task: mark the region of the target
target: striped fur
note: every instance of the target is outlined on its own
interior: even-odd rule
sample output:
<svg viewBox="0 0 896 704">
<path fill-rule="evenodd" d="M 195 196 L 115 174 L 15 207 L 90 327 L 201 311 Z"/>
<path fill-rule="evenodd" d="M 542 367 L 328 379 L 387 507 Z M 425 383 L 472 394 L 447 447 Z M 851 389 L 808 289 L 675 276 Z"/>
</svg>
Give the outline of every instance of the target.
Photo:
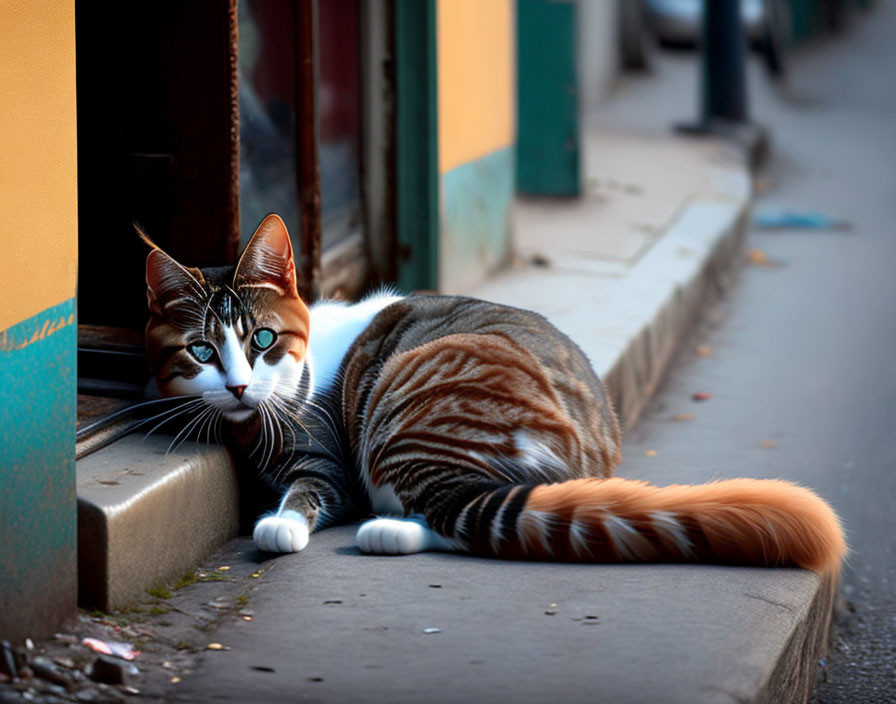
<svg viewBox="0 0 896 704">
<path fill-rule="evenodd" d="M 846 547 L 832 509 L 810 491 L 784 481 L 737 479 L 696 486 L 661 486 L 610 477 L 620 458 L 620 429 L 604 387 L 577 346 L 538 314 L 470 299 L 438 296 L 378 296 L 355 306 L 317 305 L 309 313 L 295 293 L 294 268 L 283 221 L 267 218 L 236 269 L 223 277 L 160 259 L 148 279 L 153 317 L 147 336 L 163 392 L 167 370 L 182 374 L 181 388 L 191 383 L 177 365 L 178 353 L 155 340 L 173 335 L 193 299 L 214 301 L 213 284 L 231 278 L 242 322 L 229 351 L 244 345 L 247 356 L 232 363 L 255 374 L 270 353 L 252 355 L 246 336 L 262 311 L 277 311 L 278 321 L 267 316 L 265 325 L 293 341 L 288 351 L 312 376 L 296 376 L 257 411 L 250 405 L 229 417 L 224 433 L 237 454 L 284 495 L 277 513 L 258 522 L 254 538 L 261 549 L 283 551 L 302 549 L 309 531 L 374 512 L 399 518 L 369 522 L 359 530 L 359 544 L 368 551 L 404 553 L 428 549 L 451 549 L 474 554 L 521 559 L 600 562 L 706 562 L 761 565 L 797 565 L 825 573 L 837 572 Z M 220 379 L 237 374 L 227 360 L 241 355 L 233 351 L 221 356 Z M 313 369 L 326 370 L 315 387 Z M 261 442 L 266 450 L 252 453 Z"/>
</svg>

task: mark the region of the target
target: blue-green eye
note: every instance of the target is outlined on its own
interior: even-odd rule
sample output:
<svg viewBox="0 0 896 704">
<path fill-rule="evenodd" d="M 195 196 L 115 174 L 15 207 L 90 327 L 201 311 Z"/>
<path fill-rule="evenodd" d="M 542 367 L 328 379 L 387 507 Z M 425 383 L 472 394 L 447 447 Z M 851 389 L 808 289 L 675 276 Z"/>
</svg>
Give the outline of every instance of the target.
<svg viewBox="0 0 896 704">
<path fill-rule="evenodd" d="M 275 332 L 267 328 L 263 328 L 256 330 L 253 334 L 253 342 L 258 349 L 265 350 L 269 348 L 275 341 L 277 336 Z"/>
<path fill-rule="evenodd" d="M 187 346 L 187 350 L 200 362 L 204 363 L 209 361 L 214 355 L 214 349 L 210 344 L 202 342 L 194 343 Z"/>
</svg>

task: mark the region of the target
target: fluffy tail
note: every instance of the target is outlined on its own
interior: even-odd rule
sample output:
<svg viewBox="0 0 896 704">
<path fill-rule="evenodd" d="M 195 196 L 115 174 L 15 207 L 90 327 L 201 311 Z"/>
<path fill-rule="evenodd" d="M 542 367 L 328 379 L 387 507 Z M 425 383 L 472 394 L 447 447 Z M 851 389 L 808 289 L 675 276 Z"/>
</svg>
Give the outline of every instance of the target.
<svg viewBox="0 0 896 704">
<path fill-rule="evenodd" d="M 643 481 L 586 478 L 548 485 L 507 487 L 482 495 L 466 508 L 461 532 L 472 553 L 517 558 L 598 562 L 706 562 L 771 566 L 800 566 L 822 573 L 836 573 L 847 550 L 839 522 L 831 508 L 811 491 L 782 480 L 731 479 L 702 485 L 657 487 Z"/>
</svg>

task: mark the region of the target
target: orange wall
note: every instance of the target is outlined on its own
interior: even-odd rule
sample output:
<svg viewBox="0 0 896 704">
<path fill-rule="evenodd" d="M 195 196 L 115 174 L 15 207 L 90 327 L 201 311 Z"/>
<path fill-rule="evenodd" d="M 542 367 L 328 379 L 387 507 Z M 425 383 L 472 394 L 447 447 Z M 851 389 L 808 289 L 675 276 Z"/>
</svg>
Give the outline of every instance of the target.
<svg viewBox="0 0 896 704">
<path fill-rule="evenodd" d="M 0 191 L 0 273 L 0 331 L 75 296 L 77 275 L 77 176 L 74 0 L 1 0 L 0 5 Z"/>
<path fill-rule="evenodd" d="M 439 171 L 443 174 L 455 167 L 512 145 L 515 132 L 515 16 L 513 0 L 437 0 Z"/>
</svg>

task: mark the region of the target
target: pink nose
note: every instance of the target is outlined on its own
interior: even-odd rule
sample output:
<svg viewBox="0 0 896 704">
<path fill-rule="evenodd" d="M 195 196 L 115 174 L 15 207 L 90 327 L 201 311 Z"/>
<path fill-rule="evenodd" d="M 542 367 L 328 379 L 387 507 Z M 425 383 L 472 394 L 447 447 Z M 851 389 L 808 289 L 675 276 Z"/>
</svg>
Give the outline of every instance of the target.
<svg viewBox="0 0 896 704">
<path fill-rule="evenodd" d="M 226 386 L 225 388 L 233 394 L 237 399 L 241 399 L 242 396 L 246 388 L 246 385 L 239 385 L 237 386 Z"/>
</svg>

